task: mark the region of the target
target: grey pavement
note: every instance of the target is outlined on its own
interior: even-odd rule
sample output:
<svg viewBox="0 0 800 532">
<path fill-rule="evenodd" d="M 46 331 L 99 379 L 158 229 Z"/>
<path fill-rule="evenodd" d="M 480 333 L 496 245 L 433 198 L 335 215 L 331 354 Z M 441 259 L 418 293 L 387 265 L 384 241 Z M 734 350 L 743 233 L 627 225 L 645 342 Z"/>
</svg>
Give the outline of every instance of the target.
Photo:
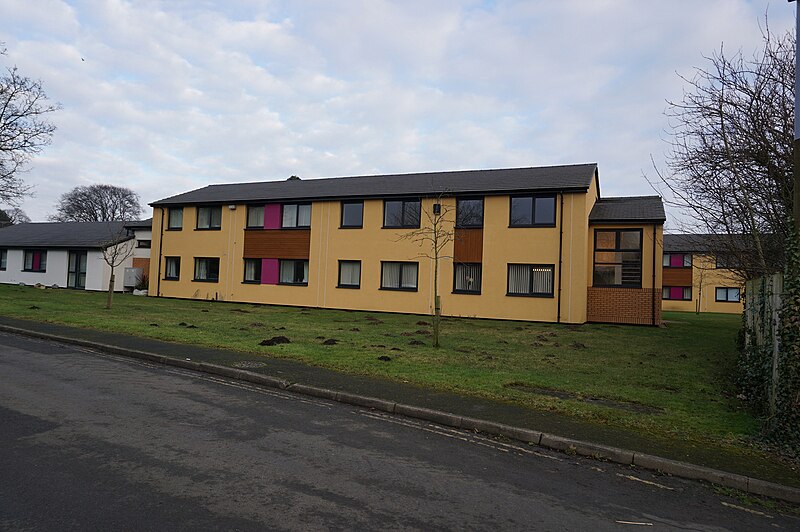
<svg viewBox="0 0 800 532">
<path fill-rule="evenodd" d="M 646 527 L 650 530 L 766 530 L 800 528 L 800 519 L 773 510 L 745 508 L 740 501 L 721 496 L 699 483 L 529 447 L 370 410 L 261 387 L 173 367 L 102 354 L 72 346 L 0 333 L 0 524 L 2 530 L 179 530 L 334 529 L 613 530 Z"/>
</svg>

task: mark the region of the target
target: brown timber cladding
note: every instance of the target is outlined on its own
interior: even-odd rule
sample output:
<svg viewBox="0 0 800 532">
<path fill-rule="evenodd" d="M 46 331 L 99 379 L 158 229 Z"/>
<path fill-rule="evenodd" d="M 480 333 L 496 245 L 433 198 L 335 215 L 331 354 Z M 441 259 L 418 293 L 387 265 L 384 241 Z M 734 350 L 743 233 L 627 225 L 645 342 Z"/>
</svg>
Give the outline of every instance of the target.
<svg viewBox="0 0 800 532">
<path fill-rule="evenodd" d="M 663 267 L 663 280 L 662 282 L 663 286 L 668 286 L 683 287 L 692 286 L 692 268 L 673 268 Z"/>
<path fill-rule="evenodd" d="M 465 228 L 456 228 L 454 235 L 454 261 L 464 263 L 482 263 L 483 234 L 483 228 L 477 228 L 467 229 Z"/>
<path fill-rule="evenodd" d="M 142 268 L 145 275 L 149 272 L 150 259 L 148 258 L 133 258 L 132 263 L 132 268 Z"/>
<path fill-rule="evenodd" d="M 292 259 L 308 259 L 310 255 L 310 239 L 311 233 L 310 229 L 273 230 L 269 229 L 245 230 L 244 247 L 244 258 L 269 258 Z"/>
<path fill-rule="evenodd" d="M 661 325 L 661 290 L 645 289 L 619 288 L 602 288 L 588 287 L 587 321 L 591 322 L 654 325 Z M 655 323 L 653 319 L 653 310 L 655 306 Z"/>
</svg>

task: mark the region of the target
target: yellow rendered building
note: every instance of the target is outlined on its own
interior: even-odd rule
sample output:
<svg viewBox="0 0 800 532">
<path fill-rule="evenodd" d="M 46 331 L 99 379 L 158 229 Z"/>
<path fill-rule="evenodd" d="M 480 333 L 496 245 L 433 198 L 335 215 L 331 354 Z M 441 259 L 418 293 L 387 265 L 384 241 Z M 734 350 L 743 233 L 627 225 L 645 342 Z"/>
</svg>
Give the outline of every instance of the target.
<svg viewBox="0 0 800 532">
<path fill-rule="evenodd" d="M 420 314 L 430 314 L 435 307 L 436 263 L 442 315 L 570 323 L 593 321 L 647 324 L 660 324 L 663 205 L 659 197 L 601 198 L 596 164 L 352 177 L 213 185 L 154 202 L 150 292 L 153 296 Z"/>
<path fill-rule="evenodd" d="M 711 312 L 741 314 L 743 310 L 743 282 L 734 270 L 729 268 L 712 253 L 709 241 L 714 235 L 688 234 L 668 234 L 664 236 L 662 307 L 663 311 Z"/>
</svg>

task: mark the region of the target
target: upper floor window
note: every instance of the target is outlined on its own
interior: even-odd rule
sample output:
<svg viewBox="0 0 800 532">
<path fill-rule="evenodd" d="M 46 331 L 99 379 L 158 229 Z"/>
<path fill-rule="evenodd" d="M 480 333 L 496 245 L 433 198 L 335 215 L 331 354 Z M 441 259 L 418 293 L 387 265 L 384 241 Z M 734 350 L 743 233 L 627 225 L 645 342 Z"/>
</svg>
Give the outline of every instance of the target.
<svg viewBox="0 0 800 532">
<path fill-rule="evenodd" d="M 595 235 L 594 267 L 593 274 L 593 286 L 620 287 L 631 287 L 640 288 L 642 280 L 642 229 L 630 230 L 596 230 Z"/>
<path fill-rule="evenodd" d="M 150 238 L 145 240 L 138 240 L 137 242 L 137 246 L 138 248 L 147 249 L 151 248 L 151 242 Z"/>
<path fill-rule="evenodd" d="M 311 204 L 306 203 L 304 204 L 284 204 L 282 207 L 282 228 L 306 228 L 311 226 Z"/>
<path fill-rule="evenodd" d="M 483 227 L 483 219 L 484 203 L 482 198 L 458 198 L 456 202 L 456 227 L 467 228 L 471 227 L 476 228 Z"/>
<path fill-rule="evenodd" d="M 384 200 L 384 228 L 420 228 L 421 201 L 418 199 L 409 199 L 407 200 Z"/>
<path fill-rule="evenodd" d="M 177 207 L 179 208 L 168 208 L 168 215 L 167 230 L 178 230 L 182 229 L 183 213 L 183 208 Z"/>
<path fill-rule="evenodd" d="M 662 263 L 663 267 L 678 268 L 687 268 L 692 267 L 692 254 L 663 253 L 663 261 Z"/>
<path fill-rule="evenodd" d="M 195 258 L 195 265 L 194 280 L 197 281 L 218 282 L 219 278 L 219 258 Z"/>
<path fill-rule="evenodd" d="M 45 272 L 47 263 L 47 250 L 25 250 L 24 254 L 23 271 L 38 272 Z"/>
<path fill-rule="evenodd" d="M 222 206 L 208 206 L 206 207 L 197 207 L 197 222 L 196 229 L 202 229 L 217 230 L 221 228 L 221 220 Z"/>
<path fill-rule="evenodd" d="M 363 204 L 362 200 L 357 202 L 341 202 L 341 219 L 340 226 L 343 228 L 359 228 L 363 227 Z"/>
<path fill-rule="evenodd" d="M 6 270 L 7 266 L 7 250 L 5 249 L 0 249 L 0 270 Z"/>
<path fill-rule="evenodd" d="M 265 223 L 264 210 L 264 205 L 249 205 L 247 208 L 247 221 L 246 228 L 263 228 Z"/>
<path fill-rule="evenodd" d="M 518 227 L 555 226 L 556 202 L 556 196 L 530 196 L 514 196 L 510 198 L 510 227 Z"/>
</svg>

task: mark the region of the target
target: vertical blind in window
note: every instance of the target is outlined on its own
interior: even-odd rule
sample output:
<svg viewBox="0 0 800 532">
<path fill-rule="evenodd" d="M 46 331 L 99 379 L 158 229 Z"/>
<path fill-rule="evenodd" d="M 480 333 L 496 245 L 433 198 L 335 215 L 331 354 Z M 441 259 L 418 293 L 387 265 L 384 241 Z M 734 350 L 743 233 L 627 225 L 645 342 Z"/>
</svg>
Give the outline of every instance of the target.
<svg viewBox="0 0 800 532">
<path fill-rule="evenodd" d="M 479 293 L 481 289 L 481 264 L 460 264 L 456 263 L 454 270 L 455 279 L 454 284 L 454 290 L 458 292 L 472 292 Z"/>
<path fill-rule="evenodd" d="M 554 267 L 550 266 L 519 264 L 510 264 L 508 274 L 508 293 L 514 295 L 530 295 L 553 296 L 553 279 Z"/>
</svg>

